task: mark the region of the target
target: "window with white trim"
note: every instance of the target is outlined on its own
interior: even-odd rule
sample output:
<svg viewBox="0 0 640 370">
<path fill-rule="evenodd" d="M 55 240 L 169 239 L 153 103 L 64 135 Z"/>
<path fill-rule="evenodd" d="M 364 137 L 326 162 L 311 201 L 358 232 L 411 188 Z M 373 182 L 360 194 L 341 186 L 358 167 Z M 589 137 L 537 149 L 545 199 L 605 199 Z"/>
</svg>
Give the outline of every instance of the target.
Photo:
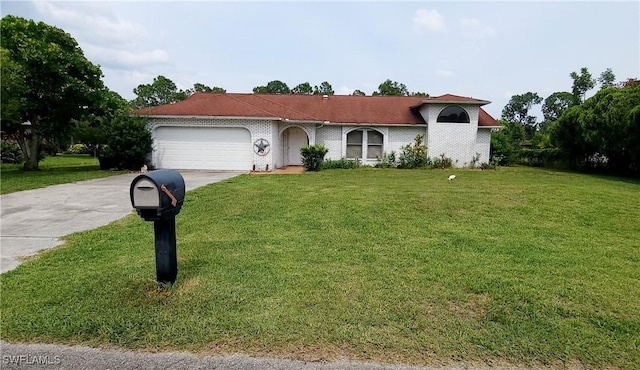
<svg viewBox="0 0 640 370">
<path fill-rule="evenodd" d="M 370 129 L 359 129 L 349 132 L 347 135 L 347 146 L 346 157 L 352 159 L 356 158 L 377 159 L 383 156 L 383 134 L 378 131 Z"/>
<path fill-rule="evenodd" d="M 442 122 L 463 123 L 469 123 L 470 121 L 469 116 L 465 109 L 459 106 L 449 106 L 441 111 L 437 118 L 437 122 Z"/>
</svg>

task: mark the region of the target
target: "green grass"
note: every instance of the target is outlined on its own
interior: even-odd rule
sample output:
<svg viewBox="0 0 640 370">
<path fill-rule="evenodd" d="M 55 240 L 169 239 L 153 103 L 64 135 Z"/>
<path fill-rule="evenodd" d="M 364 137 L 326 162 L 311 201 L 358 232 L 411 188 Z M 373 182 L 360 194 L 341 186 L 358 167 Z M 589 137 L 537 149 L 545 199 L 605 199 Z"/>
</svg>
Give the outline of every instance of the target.
<svg viewBox="0 0 640 370">
<path fill-rule="evenodd" d="M 299 175 L 243 176 L 189 192 L 177 223 L 179 270 L 177 284 L 165 289 L 156 287 L 152 225 L 133 215 L 99 229 L 68 236 L 66 245 L 33 258 L 15 270 L 2 275 L 2 340 L 12 341 L 76 343 L 156 350 L 188 350 L 203 353 L 234 352 L 315 360 L 340 358 L 426 365 L 456 362 L 567 366 L 637 368 L 640 359 L 640 185 L 637 181 L 528 168 L 508 168 L 495 171 L 448 170 L 333 170 Z M 458 175 L 454 181 L 445 180 L 452 173 Z"/>
<path fill-rule="evenodd" d="M 97 159 L 87 155 L 58 155 L 56 156 L 47 156 L 39 165 L 40 170 L 34 171 L 22 171 L 22 164 L 2 164 L 0 176 L 0 194 L 5 194 L 25 190 L 40 188 L 53 185 L 106 177 L 118 174 L 125 173 L 114 171 L 104 171 L 99 169 L 99 164 Z"/>
</svg>

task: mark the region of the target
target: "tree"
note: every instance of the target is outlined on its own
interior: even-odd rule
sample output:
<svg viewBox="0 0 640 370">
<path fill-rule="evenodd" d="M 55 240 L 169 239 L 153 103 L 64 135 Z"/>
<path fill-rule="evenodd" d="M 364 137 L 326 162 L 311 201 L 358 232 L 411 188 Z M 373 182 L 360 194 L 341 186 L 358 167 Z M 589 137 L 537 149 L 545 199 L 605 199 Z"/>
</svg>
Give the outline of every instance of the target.
<svg viewBox="0 0 640 370">
<path fill-rule="evenodd" d="M 410 93 L 410 96 L 421 97 L 429 97 L 429 95 L 428 93 L 420 92 L 414 92 Z"/>
<path fill-rule="evenodd" d="M 529 115 L 529 112 L 533 106 L 542 103 L 542 98 L 536 93 L 528 92 L 524 94 L 512 96 L 510 100 L 504 108 L 502 112 L 502 118 L 511 124 L 516 122 L 524 128 L 528 139 L 532 138 L 539 127 L 536 117 Z"/>
<path fill-rule="evenodd" d="M 220 93 L 226 93 L 226 89 L 224 89 L 220 87 L 215 87 L 217 86 L 211 87 L 207 86 L 201 83 L 195 83 L 192 90 L 188 91 L 191 93 L 189 95 L 196 92 Z"/>
<path fill-rule="evenodd" d="M 290 94 L 291 92 L 287 84 L 283 82 L 278 80 L 268 82 L 266 86 L 258 86 L 253 88 L 253 93 L 258 94 Z"/>
<path fill-rule="evenodd" d="M 409 96 L 409 92 L 404 84 L 393 81 L 389 79 L 380 84 L 377 91 L 373 92 L 372 96 L 373 95 L 390 96 Z"/>
<path fill-rule="evenodd" d="M 108 134 L 106 138 L 106 147 L 99 156 L 100 165 L 101 169 L 121 169 L 138 170 L 145 164 L 147 156 L 152 150 L 153 139 L 150 132 L 146 126 L 146 119 L 139 117 L 133 117 L 126 115 L 120 115 L 105 123 Z"/>
<path fill-rule="evenodd" d="M 0 47 L 0 63 L 1 73 L 0 95 L 1 103 L 0 118 L 3 127 L 3 131 L 7 131 L 7 126 L 15 127 L 15 125 L 21 123 L 20 119 L 21 113 L 20 109 L 21 101 L 20 97 L 27 94 L 27 87 L 23 85 L 21 76 L 23 75 L 21 66 L 12 59 L 8 50 Z"/>
<path fill-rule="evenodd" d="M 598 77 L 598 81 L 601 85 L 601 89 L 604 88 L 613 87 L 615 84 L 615 75 L 612 70 L 611 68 L 607 68 L 606 70 L 601 73 L 599 79 Z"/>
<path fill-rule="evenodd" d="M 571 164 L 580 168 L 600 168 L 618 174 L 640 175 L 640 116 L 640 84 L 626 87 L 613 87 L 602 89 L 582 104 L 571 108 L 561 115 L 552 128 L 551 133 L 552 142 L 561 149 Z"/>
<path fill-rule="evenodd" d="M 253 93 L 256 94 L 268 94 L 269 92 L 266 86 L 257 86 L 253 88 Z"/>
<path fill-rule="evenodd" d="M 155 78 L 151 84 L 141 84 L 132 91 L 138 96 L 130 102 L 132 108 L 136 109 L 173 103 L 185 99 L 189 96 L 189 91 L 178 90 L 174 82 L 164 76 L 160 75 Z"/>
<path fill-rule="evenodd" d="M 100 91 L 100 97 L 96 98 L 97 104 L 82 119 L 74 121 L 75 125 L 71 135 L 74 141 L 84 144 L 91 150 L 94 156 L 98 156 L 98 150 L 106 141 L 108 129 L 105 125 L 116 117 L 128 114 L 130 107 L 126 100 L 117 93 L 105 88 L 106 89 Z"/>
<path fill-rule="evenodd" d="M 587 68 L 582 67 L 579 75 L 575 72 L 571 72 L 570 76 L 573 80 L 572 89 L 572 93 L 577 101 L 581 102 L 585 100 L 584 99 L 586 92 L 592 89 L 595 85 L 595 79 L 593 79 Z"/>
<path fill-rule="evenodd" d="M 2 20 L 1 35 L 3 52 L 2 56 L 3 72 L 1 77 L 2 93 L 2 128 L 18 141 L 25 159 L 24 168 L 28 170 L 38 169 L 42 139 L 70 132 L 73 127 L 72 120 L 80 118 L 95 104 L 93 100 L 103 88 L 102 73 L 99 67 L 91 63 L 84 55 L 74 38 L 60 29 L 41 22 L 37 23 L 23 18 L 7 15 Z"/>
<path fill-rule="evenodd" d="M 542 107 L 542 111 L 544 118 L 545 122 L 549 123 L 555 121 L 559 118 L 562 113 L 572 106 L 578 103 L 575 99 L 574 95 L 568 92 L 555 92 L 544 100 Z"/>
<path fill-rule="evenodd" d="M 640 85 L 640 80 L 633 78 L 628 78 L 627 81 L 620 82 L 617 86 L 621 88 L 632 87 Z"/>
<path fill-rule="evenodd" d="M 309 82 L 305 82 L 298 85 L 291 90 L 292 95 L 293 94 L 300 94 L 309 95 L 313 94 L 313 89 Z"/>
<path fill-rule="evenodd" d="M 362 91 L 358 89 L 356 89 L 356 91 L 355 89 L 351 95 L 354 96 L 367 96 L 365 95 L 367 94 Z"/>
<path fill-rule="evenodd" d="M 509 136 L 509 132 L 504 129 L 497 132 L 492 133 L 491 137 L 490 152 L 490 160 L 495 161 L 498 165 L 507 166 L 516 162 L 516 151 L 514 148 L 513 139 Z M 523 128 L 519 126 L 521 130 Z"/>
<path fill-rule="evenodd" d="M 326 81 L 325 81 L 320 84 L 320 86 L 314 86 L 313 94 L 316 95 L 334 95 L 334 90 L 333 90 L 331 85 Z"/>
</svg>

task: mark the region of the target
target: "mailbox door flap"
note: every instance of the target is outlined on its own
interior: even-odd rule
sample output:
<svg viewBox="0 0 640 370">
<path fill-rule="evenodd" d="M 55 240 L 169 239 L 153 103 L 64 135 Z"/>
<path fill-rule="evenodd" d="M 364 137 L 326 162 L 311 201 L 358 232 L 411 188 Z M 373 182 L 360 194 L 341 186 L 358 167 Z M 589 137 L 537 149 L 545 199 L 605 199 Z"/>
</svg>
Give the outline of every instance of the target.
<svg viewBox="0 0 640 370">
<path fill-rule="evenodd" d="M 133 203 L 134 207 L 139 208 L 160 208 L 160 195 L 159 190 L 154 182 L 146 178 L 142 178 L 135 183 L 132 196 L 133 196 Z"/>
<path fill-rule="evenodd" d="M 164 192 L 169 198 L 173 207 L 176 207 L 178 202 L 176 198 L 171 191 L 172 190 L 169 190 L 165 184 L 162 184 L 161 187 L 162 192 Z"/>
</svg>

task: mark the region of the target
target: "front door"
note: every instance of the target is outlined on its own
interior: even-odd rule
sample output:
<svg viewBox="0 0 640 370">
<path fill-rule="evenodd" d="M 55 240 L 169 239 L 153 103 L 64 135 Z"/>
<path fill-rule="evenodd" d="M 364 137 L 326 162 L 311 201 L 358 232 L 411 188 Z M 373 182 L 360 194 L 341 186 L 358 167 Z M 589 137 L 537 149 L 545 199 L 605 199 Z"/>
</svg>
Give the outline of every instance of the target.
<svg viewBox="0 0 640 370">
<path fill-rule="evenodd" d="M 287 165 L 302 165 L 302 158 L 300 152 L 301 147 L 308 144 L 308 139 L 307 135 L 303 129 L 296 127 L 292 127 L 287 130 L 288 132 L 288 152 Z"/>
</svg>

